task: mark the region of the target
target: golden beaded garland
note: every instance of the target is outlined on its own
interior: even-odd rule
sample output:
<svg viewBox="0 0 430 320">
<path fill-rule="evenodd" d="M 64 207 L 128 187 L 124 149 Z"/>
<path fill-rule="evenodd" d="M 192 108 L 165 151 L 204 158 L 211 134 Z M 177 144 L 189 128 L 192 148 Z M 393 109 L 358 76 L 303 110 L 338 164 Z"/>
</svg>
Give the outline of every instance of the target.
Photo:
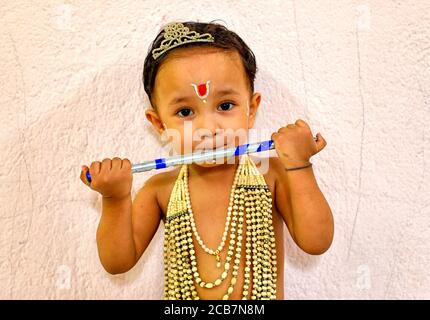
<svg viewBox="0 0 430 320">
<path fill-rule="evenodd" d="M 164 255 L 164 274 L 165 280 L 164 299 L 182 300 L 199 299 L 196 286 L 208 289 L 215 288 L 225 281 L 230 271 L 232 275 L 228 289 L 222 299 L 228 300 L 234 289 L 237 279 L 242 251 L 242 243 L 245 239 L 245 253 L 244 284 L 242 290 L 242 299 L 258 300 L 263 299 L 276 299 L 276 283 L 277 277 L 275 237 L 272 219 L 272 211 L 271 194 L 265 180 L 252 160 L 246 154 L 241 156 L 236 172 L 231 192 L 225 227 L 220 244 L 215 250 L 209 248 L 205 245 L 196 228 L 188 190 L 188 165 L 184 164 L 181 168 L 170 197 L 165 224 Z M 219 255 L 226 243 L 227 233 L 230 237 L 226 260 L 218 278 L 212 281 L 204 281 L 201 277 L 198 269 L 193 240 L 193 233 L 197 242 L 203 249 L 207 253 L 214 256 L 217 267 L 221 269 L 222 263 Z M 246 223 L 246 233 L 242 236 L 244 223 Z M 254 280 L 251 284 L 251 275 Z"/>
</svg>

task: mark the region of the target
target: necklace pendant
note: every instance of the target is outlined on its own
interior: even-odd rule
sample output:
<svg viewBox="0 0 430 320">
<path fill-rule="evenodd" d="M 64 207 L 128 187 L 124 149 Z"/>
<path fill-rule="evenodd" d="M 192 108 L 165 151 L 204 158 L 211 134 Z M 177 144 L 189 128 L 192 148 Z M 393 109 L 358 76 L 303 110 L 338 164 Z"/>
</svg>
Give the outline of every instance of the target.
<svg viewBox="0 0 430 320">
<path fill-rule="evenodd" d="M 218 250 L 214 253 L 216 254 L 216 258 L 217 264 L 216 263 L 217 268 L 221 268 L 221 260 L 219 255 L 219 251 Z"/>
</svg>

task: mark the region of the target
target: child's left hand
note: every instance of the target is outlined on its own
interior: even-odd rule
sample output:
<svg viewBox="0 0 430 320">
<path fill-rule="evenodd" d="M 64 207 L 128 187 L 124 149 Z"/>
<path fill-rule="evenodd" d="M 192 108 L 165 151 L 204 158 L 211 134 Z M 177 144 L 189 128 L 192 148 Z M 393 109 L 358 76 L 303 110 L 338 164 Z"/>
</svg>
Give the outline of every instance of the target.
<svg viewBox="0 0 430 320">
<path fill-rule="evenodd" d="M 293 124 L 289 124 L 285 127 L 281 127 L 277 132 L 272 134 L 271 138 L 274 142 L 277 153 L 282 163 L 284 164 L 285 168 L 299 167 L 308 165 L 310 157 L 322 150 L 327 144 L 325 140 L 319 132 L 315 141 L 309 126 L 305 121 L 299 119 Z"/>
</svg>

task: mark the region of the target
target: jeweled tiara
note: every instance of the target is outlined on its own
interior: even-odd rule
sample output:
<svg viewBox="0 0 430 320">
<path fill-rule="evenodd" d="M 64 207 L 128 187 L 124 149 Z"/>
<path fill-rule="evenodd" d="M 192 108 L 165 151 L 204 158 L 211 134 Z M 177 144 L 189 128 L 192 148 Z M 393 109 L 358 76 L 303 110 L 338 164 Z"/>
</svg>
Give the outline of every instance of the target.
<svg viewBox="0 0 430 320">
<path fill-rule="evenodd" d="M 175 23 L 169 23 L 164 29 L 164 34 L 163 32 L 164 39 L 161 43 L 159 47 L 153 50 L 152 53 L 154 60 L 155 60 L 160 56 L 167 51 L 179 46 L 189 43 L 198 42 L 214 42 L 214 38 L 210 33 L 200 34 L 195 31 L 190 31 L 188 27 L 186 27 L 181 23 Z"/>
</svg>

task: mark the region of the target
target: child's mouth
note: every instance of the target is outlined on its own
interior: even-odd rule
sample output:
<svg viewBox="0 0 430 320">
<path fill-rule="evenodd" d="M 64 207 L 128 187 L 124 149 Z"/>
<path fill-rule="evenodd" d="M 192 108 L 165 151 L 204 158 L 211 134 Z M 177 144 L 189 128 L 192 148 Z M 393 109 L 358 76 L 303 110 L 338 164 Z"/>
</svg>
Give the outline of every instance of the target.
<svg viewBox="0 0 430 320">
<path fill-rule="evenodd" d="M 218 145 L 211 145 L 203 146 L 205 147 L 199 146 L 196 150 L 196 151 L 200 150 L 201 151 L 212 151 L 219 150 L 227 148 L 227 145 L 225 144 L 222 144 Z"/>
<path fill-rule="evenodd" d="M 216 150 L 223 149 L 227 146 L 225 145 L 220 146 L 216 147 L 216 146 L 212 148 L 212 150 Z"/>
</svg>

